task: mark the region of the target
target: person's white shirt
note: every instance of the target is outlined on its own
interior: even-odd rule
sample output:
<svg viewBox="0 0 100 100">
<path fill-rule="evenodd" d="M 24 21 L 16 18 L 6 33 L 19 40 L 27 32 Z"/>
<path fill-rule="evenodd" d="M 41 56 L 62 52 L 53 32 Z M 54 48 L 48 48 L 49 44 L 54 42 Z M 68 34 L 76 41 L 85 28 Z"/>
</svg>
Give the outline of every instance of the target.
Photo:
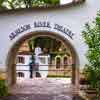
<svg viewBox="0 0 100 100">
<path fill-rule="evenodd" d="M 38 59 L 39 54 L 43 53 L 42 52 L 41 48 L 39 47 L 40 46 L 36 47 L 34 52 L 35 54 L 35 63 L 39 63 L 39 57 Z"/>
<path fill-rule="evenodd" d="M 42 51 L 40 47 L 36 47 L 35 50 L 35 55 L 38 55 L 42 53 Z"/>
</svg>

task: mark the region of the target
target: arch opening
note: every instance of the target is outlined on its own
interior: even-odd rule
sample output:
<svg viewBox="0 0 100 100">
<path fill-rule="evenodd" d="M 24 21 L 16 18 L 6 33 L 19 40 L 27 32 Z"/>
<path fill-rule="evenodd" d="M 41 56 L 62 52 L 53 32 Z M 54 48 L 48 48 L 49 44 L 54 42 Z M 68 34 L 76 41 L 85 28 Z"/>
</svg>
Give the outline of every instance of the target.
<svg viewBox="0 0 100 100">
<path fill-rule="evenodd" d="M 16 56 L 18 55 L 18 51 L 20 47 L 24 42 L 32 37 L 36 37 L 35 38 L 39 37 L 43 37 L 46 36 L 44 37 L 57 38 L 55 39 L 59 40 L 65 44 L 69 49 L 71 53 L 72 57 L 72 84 L 77 85 L 75 86 L 79 86 L 79 61 L 78 56 L 75 49 L 69 41 L 64 37 L 60 35 L 55 34 L 57 33 L 49 32 L 45 31 L 41 32 L 37 31 L 39 32 L 32 32 L 25 35 L 18 39 L 18 41 L 16 41 L 10 50 L 8 54 L 7 61 L 7 73 L 8 71 L 7 75 L 8 85 L 10 86 L 16 84 Z M 66 54 L 63 58 L 65 60 L 67 59 L 66 56 L 67 58 Z M 65 61 L 61 61 L 63 62 L 67 63 Z"/>
</svg>

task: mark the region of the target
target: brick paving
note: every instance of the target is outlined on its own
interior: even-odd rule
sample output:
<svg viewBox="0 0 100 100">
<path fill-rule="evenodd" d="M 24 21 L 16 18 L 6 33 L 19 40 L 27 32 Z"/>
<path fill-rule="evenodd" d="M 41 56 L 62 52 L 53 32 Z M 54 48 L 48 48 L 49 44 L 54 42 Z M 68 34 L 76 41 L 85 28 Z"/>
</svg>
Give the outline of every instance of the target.
<svg viewBox="0 0 100 100">
<path fill-rule="evenodd" d="M 84 100 L 79 97 L 77 96 L 65 95 L 67 96 L 61 95 L 49 95 L 45 94 L 47 95 L 43 94 L 20 94 L 18 95 L 19 94 L 5 97 L 1 97 L 0 100 Z"/>
<path fill-rule="evenodd" d="M 69 82 L 71 80 L 67 79 L 67 80 L 63 78 L 50 78 L 44 79 L 39 78 L 37 79 L 24 80 L 20 79 L 18 80 L 16 85 L 14 86 L 13 87 L 10 92 L 13 94 L 10 96 L 0 98 L 0 100 L 83 100 L 81 99 L 77 96 L 76 95 L 75 88 L 70 85 Z"/>
<path fill-rule="evenodd" d="M 56 94 L 67 93 L 71 93 L 73 90 L 74 92 L 76 91 L 72 89 L 75 89 L 73 88 L 72 87 L 69 83 L 70 79 L 60 78 L 43 78 L 45 79 L 41 78 L 38 78 L 34 79 L 22 80 L 22 79 L 17 81 L 17 84 L 14 86 L 13 87 L 11 91 L 11 93 L 17 94 L 21 93 L 19 94 L 33 94 L 31 93 L 40 94 Z"/>
</svg>

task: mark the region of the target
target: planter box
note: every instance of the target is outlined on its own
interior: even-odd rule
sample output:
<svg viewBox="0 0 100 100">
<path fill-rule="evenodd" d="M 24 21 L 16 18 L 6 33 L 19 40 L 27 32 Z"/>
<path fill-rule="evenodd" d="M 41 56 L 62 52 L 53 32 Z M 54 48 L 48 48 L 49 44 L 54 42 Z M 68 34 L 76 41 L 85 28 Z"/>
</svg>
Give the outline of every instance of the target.
<svg viewBox="0 0 100 100">
<path fill-rule="evenodd" d="M 96 94 L 97 93 L 95 89 L 89 89 L 85 90 L 87 94 Z"/>
<path fill-rule="evenodd" d="M 88 82 L 85 78 L 81 78 L 80 80 L 80 84 L 83 85 L 89 85 L 89 80 Z"/>
</svg>

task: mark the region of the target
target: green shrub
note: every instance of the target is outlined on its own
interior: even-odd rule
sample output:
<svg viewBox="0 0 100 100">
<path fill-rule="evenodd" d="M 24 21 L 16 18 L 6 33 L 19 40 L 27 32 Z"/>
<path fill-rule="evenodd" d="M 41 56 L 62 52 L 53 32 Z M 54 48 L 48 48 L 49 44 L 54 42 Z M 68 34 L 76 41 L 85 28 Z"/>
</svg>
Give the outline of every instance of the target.
<svg viewBox="0 0 100 100">
<path fill-rule="evenodd" d="M 5 83 L 5 80 L 0 80 L 0 96 L 7 96 L 8 95 L 8 91 L 7 87 Z"/>
<path fill-rule="evenodd" d="M 90 84 L 90 88 L 94 88 L 96 91 L 97 92 L 96 95 L 97 98 L 93 99 L 94 100 L 100 100 L 100 12 L 98 12 L 96 17 L 94 21 L 92 22 L 94 23 L 87 23 L 85 26 L 85 28 L 83 32 L 83 36 L 86 44 L 87 44 L 88 48 L 87 55 L 86 54 L 88 61 L 88 63 L 85 68 L 85 73 L 86 77 Z"/>
</svg>

